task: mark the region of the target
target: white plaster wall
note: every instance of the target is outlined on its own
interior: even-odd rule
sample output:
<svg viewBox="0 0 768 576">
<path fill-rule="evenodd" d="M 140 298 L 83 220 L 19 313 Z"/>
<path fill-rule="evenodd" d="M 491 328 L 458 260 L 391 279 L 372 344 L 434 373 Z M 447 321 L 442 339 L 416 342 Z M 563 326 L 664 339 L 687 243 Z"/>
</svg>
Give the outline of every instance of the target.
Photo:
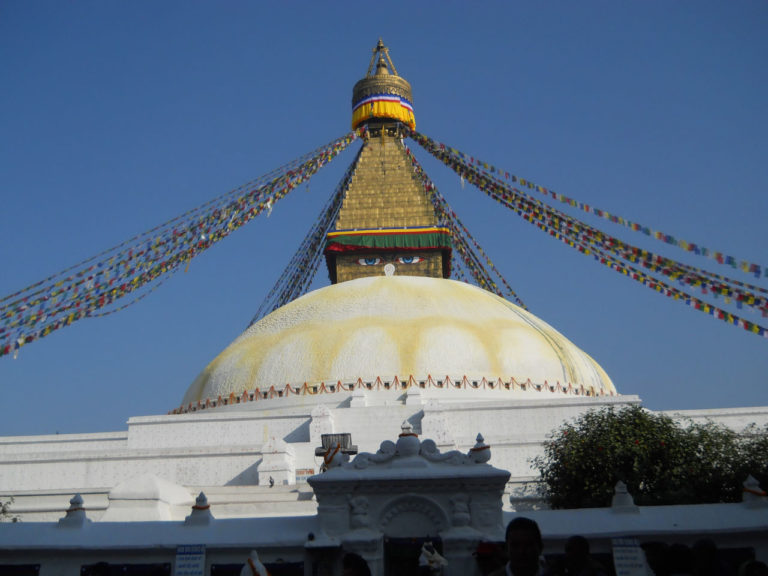
<svg viewBox="0 0 768 576">
<path fill-rule="evenodd" d="M 545 403 L 534 401 L 500 401 L 493 403 L 475 403 L 464 405 L 447 404 L 440 408 L 457 442 L 462 443 L 473 443 L 478 432 L 482 433 L 488 444 L 500 444 L 514 442 L 540 442 L 553 430 L 567 420 L 575 418 L 587 410 L 600 408 L 606 406 L 621 406 L 640 403 L 638 396 L 620 396 L 616 397 L 584 398 L 568 397 Z"/>
<path fill-rule="evenodd" d="M 106 451 L 125 448 L 127 444 L 127 431 L 119 432 L 84 434 L 47 435 L 0 437 L 0 459 L 4 459 L 10 455 L 67 451 Z"/>
<path fill-rule="evenodd" d="M 352 443 L 358 446 L 359 452 L 376 452 L 383 440 L 396 439 L 400 433 L 403 421 L 408 420 L 415 425 L 415 431 L 420 432 L 421 411 L 423 407 L 419 405 L 405 405 L 401 403 L 394 403 L 389 406 L 379 406 L 332 409 L 332 417 L 335 433 L 348 432 L 352 434 Z"/>
<path fill-rule="evenodd" d="M 265 486 L 203 486 L 189 487 L 191 496 L 197 496 L 201 491 L 205 493 L 215 518 L 275 517 L 284 516 L 304 516 L 316 514 L 316 504 L 313 492 L 307 483 L 296 486 L 276 486 L 272 488 Z M 71 490 L 17 492 L 14 496 L 15 500 L 11 508 L 11 514 L 20 516 L 25 523 L 36 522 L 54 522 L 63 517 L 75 492 Z M 87 517 L 96 522 L 101 520 L 109 504 L 109 490 L 80 491 Z M 191 506 L 171 506 L 172 520 L 183 521 L 191 510 Z"/>
<path fill-rule="evenodd" d="M 754 407 L 750 408 L 742 408 L 695 410 L 687 410 L 669 411 L 659 412 L 677 419 L 689 419 L 695 422 L 704 422 L 709 420 L 728 427 L 735 431 L 740 432 L 752 423 L 761 426 L 768 425 L 768 407 Z"/>
<path fill-rule="evenodd" d="M 16 493 L 10 511 L 11 515 L 18 515 L 25 523 L 32 522 L 53 522 L 64 516 L 64 511 L 70 507 L 69 501 L 75 494 L 71 491 L 57 491 L 33 491 L 26 493 Z M 100 491 L 80 491 L 83 501 L 83 505 L 88 512 L 88 517 L 94 520 L 99 520 L 108 504 L 108 493 L 105 489 Z"/>
<path fill-rule="evenodd" d="M 177 448 L 196 449 L 210 447 L 251 446 L 264 444 L 273 438 L 289 441 L 309 441 L 309 411 L 302 414 L 273 414 L 269 411 L 249 412 L 238 412 L 222 410 L 216 413 L 212 410 L 207 412 L 196 414 L 142 417 L 129 419 L 128 448 L 135 450 L 141 450 L 163 448 Z M 306 431 L 302 432 L 302 425 L 306 426 Z"/>
<path fill-rule="evenodd" d="M 34 454 L 27 457 L 3 461 L 0 479 L 0 494 L 11 494 L 17 491 L 67 489 L 76 492 L 97 488 L 109 489 L 132 477 L 147 473 L 153 474 L 171 482 L 187 486 L 222 485 L 231 483 L 248 484 L 257 484 L 256 465 L 262 456 L 257 446 L 253 451 L 226 449 L 215 451 L 154 451 L 134 452 L 130 451 L 103 453 Z"/>
</svg>

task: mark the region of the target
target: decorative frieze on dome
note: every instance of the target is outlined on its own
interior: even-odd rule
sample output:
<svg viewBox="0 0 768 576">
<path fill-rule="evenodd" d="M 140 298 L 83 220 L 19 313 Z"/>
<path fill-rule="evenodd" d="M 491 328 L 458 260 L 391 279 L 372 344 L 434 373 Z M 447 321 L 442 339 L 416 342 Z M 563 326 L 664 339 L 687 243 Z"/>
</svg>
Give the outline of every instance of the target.
<svg viewBox="0 0 768 576">
<path fill-rule="evenodd" d="M 554 383 L 534 383 L 530 379 L 520 382 L 513 378 L 482 378 L 478 380 L 470 380 L 465 376 L 454 381 L 449 375 L 442 379 L 435 379 L 430 375 L 424 380 L 418 380 L 411 374 L 407 379 L 400 380 L 396 375 L 392 380 L 383 380 L 379 376 L 372 382 L 365 382 L 360 378 L 353 382 L 344 382 L 311 384 L 293 385 L 289 383 L 281 387 L 271 386 L 265 390 L 258 388 L 246 390 L 239 394 L 231 393 L 228 397 L 209 398 L 181 406 L 169 412 L 171 414 L 185 414 L 227 406 L 254 406 L 253 402 L 276 401 L 292 397 L 352 394 L 352 406 L 369 406 L 367 393 L 380 393 L 389 392 L 410 394 L 414 391 L 423 390 L 443 390 L 447 393 L 471 390 L 483 391 L 514 392 L 518 393 L 563 395 L 581 397 L 614 396 L 614 392 L 581 385 Z M 420 398 L 423 404 L 427 399 Z"/>
</svg>

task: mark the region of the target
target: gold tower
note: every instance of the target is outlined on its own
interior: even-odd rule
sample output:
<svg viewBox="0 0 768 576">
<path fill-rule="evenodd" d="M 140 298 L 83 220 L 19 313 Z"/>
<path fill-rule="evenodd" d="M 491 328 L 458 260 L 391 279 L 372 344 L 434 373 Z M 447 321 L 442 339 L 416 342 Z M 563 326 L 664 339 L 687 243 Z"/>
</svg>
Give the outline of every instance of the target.
<svg viewBox="0 0 768 576">
<path fill-rule="evenodd" d="M 353 128 L 365 127 L 364 143 L 333 231 L 328 233 L 325 252 L 331 282 L 336 283 L 368 276 L 401 275 L 446 278 L 450 276 L 450 234 L 446 228 L 440 227 L 433 207 L 408 158 L 402 140 L 404 130 L 415 128 L 410 84 L 398 75 L 386 47 L 380 39 L 373 52 L 366 77 L 356 83 L 353 90 Z"/>
</svg>

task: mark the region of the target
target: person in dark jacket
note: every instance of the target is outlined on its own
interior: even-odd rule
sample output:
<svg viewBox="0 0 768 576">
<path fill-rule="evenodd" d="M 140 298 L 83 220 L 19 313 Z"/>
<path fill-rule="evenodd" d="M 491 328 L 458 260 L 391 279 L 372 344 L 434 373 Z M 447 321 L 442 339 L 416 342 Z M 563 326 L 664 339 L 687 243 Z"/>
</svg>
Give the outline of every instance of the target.
<svg viewBox="0 0 768 576">
<path fill-rule="evenodd" d="M 506 565 L 491 573 L 490 576 L 548 576 L 548 570 L 541 556 L 543 548 L 543 544 L 540 530 L 536 522 L 528 518 L 522 517 L 517 517 L 508 524 L 505 537 L 507 555 L 509 560 Z"/>
</svg>

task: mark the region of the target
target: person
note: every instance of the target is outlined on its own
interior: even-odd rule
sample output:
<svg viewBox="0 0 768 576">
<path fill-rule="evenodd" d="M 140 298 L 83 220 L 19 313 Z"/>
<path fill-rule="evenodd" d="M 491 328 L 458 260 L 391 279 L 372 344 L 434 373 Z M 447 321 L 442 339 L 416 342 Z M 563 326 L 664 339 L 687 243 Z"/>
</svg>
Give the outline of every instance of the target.
<svg viewBox="0 0 768 576">
<path fill-rule="evenodd" d="M 506 531 L 505 539 L 508 561 L 506 565 L 491 573 L 490 576 L 544 576 L 549 573 L 541 557 L 543 547 L 541 533 L 537 523 L 533 520 L 525 517 L 517 517 L 508 524 Z"/>
<path fill-rule="evenodd" d="M 667 549 L 667 564 L 670 576 L 691 576 L 694 571 L 694 558 L 690 547 L 685 544 L 679 543 L 674 543 Z"/>
<path fill-rule="evenodd" d="M 342 576 L 371 576 L 370 568 L 364 558 L 357 554 L 353 553 L 348 553 L 343 557 L 342 564 Z"/>
<path fill-rule="evenodd" d="M 709 538 L 703 538 L 696 541 L 691 549 L 693 560 L 693 572 L 694 576 L 727 576 L 729 571 L 726 565 L 721 561 L 719 551 L 715 542 Z"/>
<path fill-rule="evenodd" d="M 640 544 L 645 555 L 646 561 L 648 566 L 655 576 L 669 576 L 669 569 L 667 559 L 669 546 L 666 542 L 656 541 L 651 541 Z"/>
<path fill-rule="evenodd" d="M 588 540 L 582 536 L 578 535 L 574 535 L 567 540 L 565 546 L 565 555 L 563 559 L 562 566 L 555 572 L 560 576 L 606 576 L 608 573 L 605 568 L 590 555 L 590 549 Z"/>
</svg>

